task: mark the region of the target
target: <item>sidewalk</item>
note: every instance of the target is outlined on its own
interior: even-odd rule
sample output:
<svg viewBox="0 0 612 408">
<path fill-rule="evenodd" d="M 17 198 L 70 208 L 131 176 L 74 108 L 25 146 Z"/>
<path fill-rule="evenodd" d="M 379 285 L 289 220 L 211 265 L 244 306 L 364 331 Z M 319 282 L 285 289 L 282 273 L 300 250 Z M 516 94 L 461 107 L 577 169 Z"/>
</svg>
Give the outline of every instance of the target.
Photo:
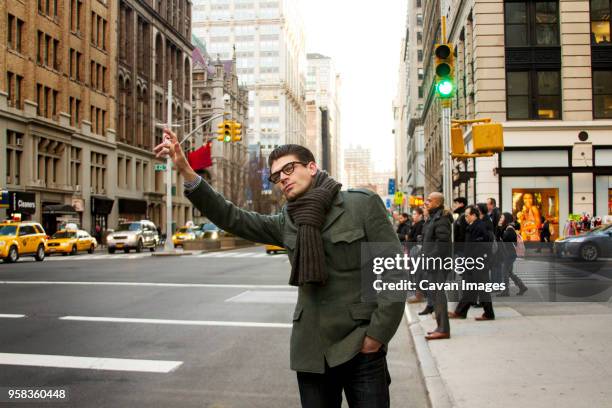
<svg viewBox="0 0 612 408">
<path fill-rule="evenodd" d="M 467 320 L 451 320 L 451 339 L 426 342 L 423 337 L 426 332 L 435 328 L 435 321 L 431 316 L 417 316 L 424 304 L 408 305 L 406 311 L 432 408 L 450 407 L 467 408 L 541 407 L 545 408 L 612 407 L 612 348 L 609 343 L 612 336 L 612 308 L 606 304 L 585 303 L 511 304 L 498 303 L 495 308 L 496 320 L 492 322 L 477 322 L 473 318 L 482 314 L 482 309 L 471 309 Z M 453 310 L 454 304 L 449 304 L 449 310 Z"/>
</svg>

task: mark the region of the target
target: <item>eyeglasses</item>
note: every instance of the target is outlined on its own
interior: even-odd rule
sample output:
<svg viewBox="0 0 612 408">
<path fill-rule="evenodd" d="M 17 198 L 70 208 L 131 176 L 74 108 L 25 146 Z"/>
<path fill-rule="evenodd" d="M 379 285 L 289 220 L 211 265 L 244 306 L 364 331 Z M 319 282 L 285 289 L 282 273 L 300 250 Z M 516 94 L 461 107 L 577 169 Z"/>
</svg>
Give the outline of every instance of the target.
<svg viewBox="0 0 612 408">
<path fill-rule="evenodd" d="M 278 171 L 271 174 L 268 179 L 271 183 L 276 184 L 280 182 L 281 176 L 281 172 L 285 174 L 286 175 L 290 175 L 294 172 L 296 164 L 300 164 L 306 167 L 307 163 L 302 162 L 298 161 L 294 161 L 286 164 Z"/>
</svg>

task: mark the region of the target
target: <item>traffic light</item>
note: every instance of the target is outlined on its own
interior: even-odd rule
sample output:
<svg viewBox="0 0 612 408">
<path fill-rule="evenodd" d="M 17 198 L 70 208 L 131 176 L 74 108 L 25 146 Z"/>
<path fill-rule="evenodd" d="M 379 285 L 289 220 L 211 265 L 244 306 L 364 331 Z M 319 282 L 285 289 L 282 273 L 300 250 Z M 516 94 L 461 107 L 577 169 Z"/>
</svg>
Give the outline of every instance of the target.
<svg viewBox="0 0 612 408">
<path fill-rule="evenodd" d="M 502 124 L 497 123 L 485 123 L 481 124 L 474 124 L 472 127 L 472 136 L 474 153 L 498 153 L 504 151 L 503 130 Z"/>
<path fill-rule="evenodd" d="M 239 123 L 233 120 L 232 125 L 232 141 L 234 142 L 238 142 L 242 140 L 242 135 L 241 137 L 242 131 L 242 125 Z"/>
<path fill-rule="evenodd" d="M 228 120 L 224 120 L 223 122 L 218 124 L 217 136 L 217 140 L 221 142 L 231 142 L 232 138 L 232 122 Z"/>
<path fill-rule="evenodd" d="M 435 62 L 435 89 L 438 96 L 443 99 L 447 99 L 452 97 L 455 89 L 454 72 L 454 58 L 452 44 L 448 43 L 443 44 L 436 44 L 434 48 Z"/>
</svg>

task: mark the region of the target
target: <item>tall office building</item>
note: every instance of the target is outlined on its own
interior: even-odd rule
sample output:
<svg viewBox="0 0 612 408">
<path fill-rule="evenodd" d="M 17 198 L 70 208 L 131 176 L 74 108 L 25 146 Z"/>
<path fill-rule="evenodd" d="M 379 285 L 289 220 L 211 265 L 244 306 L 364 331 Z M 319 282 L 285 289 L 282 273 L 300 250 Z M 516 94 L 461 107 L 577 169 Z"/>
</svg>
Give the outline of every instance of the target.
<svg viewBox="0 0 612 408">
<path fill-rule="evenodd" d="M 344 163 L 343 188 L 367 188 L 375 190 L 372 180 L 372 161 L 370 149 L 359 146 L 350 146 L 344 150 Z"/>
<path fill-rule="evenodd" d="M 341 116 L 339 95 L 340 77 L 336 72 L 332 59 L 317 53 L 308 53 L 307 57 L 308 67 L 306 81 L 306 145 L 313 151 L 321 168 L 325 169 L 329 174 L 338 179 L 340 175 L 341 148 L 340 123 Z"/>
<path fill-rule="evenodd" d="M 305 108 L 304 89 L 306 61 L 304 33 L 297 2 L 293 0 L 270 1 L 256 0 L 195 0 L 193 7 L 193 34 L 206 43 L 207 49 L 212 58 L 224 60 L 231 59 L 235 48 L 239 81 L 247 85 L 249 92 L 249 126 L 248 133 L 250 143 L 261 143 L 265 156 L 276 146 L 287 143 L 305 144 Z"/>
<path fill-rule="evenodd" d="M 115 228 L 120 221 L 148 218 L 165 229 L 165 189 L 163 172 L 156 172 L 152 147 L 161 140 L 161 129 L 156 124 L 166 122 L 167 79 L 173 79 L 172 119 L 182 126 L 174 129 L 183 134 L 190 129 L 191 119 L 191 4 L 189 0 L 113 0 L 97 1 L 69 0 L 61 1 L 26 0 L 0 2 L 0 43 L 8 45 L 0 53 L 0 106 L 0 162 L 7 167 L 0 174 L 0 189 L 8 191 L 8 209 L 0 209 L 0 217 L 20 212 L 23 218 L 41 222 L 48 233 L 53 233 L 62 223 L 75 222 L 87 230 Z M 181 225 L 192 218 L 192 206 L 182 193 L 182 179 L 175 174 L 173 193 L 173 222 Z"/>
</svg>

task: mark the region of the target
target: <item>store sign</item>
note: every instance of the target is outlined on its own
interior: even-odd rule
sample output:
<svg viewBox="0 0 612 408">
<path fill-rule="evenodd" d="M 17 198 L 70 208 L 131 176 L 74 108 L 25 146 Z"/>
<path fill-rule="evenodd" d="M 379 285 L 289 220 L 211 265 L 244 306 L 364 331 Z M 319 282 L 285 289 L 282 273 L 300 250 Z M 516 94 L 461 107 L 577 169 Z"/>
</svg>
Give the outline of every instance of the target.
<svg viewBox="0 0 612 408">
<path fill-rule="evenodd" d="M 394 204 L 398 206 L 401 206 L 403 202 L 404 198 L 404 194 L 402 192 L 398 191 L 396 191 L 394 197 Z"/>
<path fill-rule="evenodd" d="M 34 193 L 18 192 L 9 192 L 10 212 L 14 212 L 30 214 L 34 214 L 36 211 L 36 197 Z"/>
<path fill-rule="evenodd" d="M 396 191 L 396 185 L 395 180 L 394 178 L 390 178 L 389 180 L 388 178 L 388 195 L 395 195 Z"/>
</svg>

